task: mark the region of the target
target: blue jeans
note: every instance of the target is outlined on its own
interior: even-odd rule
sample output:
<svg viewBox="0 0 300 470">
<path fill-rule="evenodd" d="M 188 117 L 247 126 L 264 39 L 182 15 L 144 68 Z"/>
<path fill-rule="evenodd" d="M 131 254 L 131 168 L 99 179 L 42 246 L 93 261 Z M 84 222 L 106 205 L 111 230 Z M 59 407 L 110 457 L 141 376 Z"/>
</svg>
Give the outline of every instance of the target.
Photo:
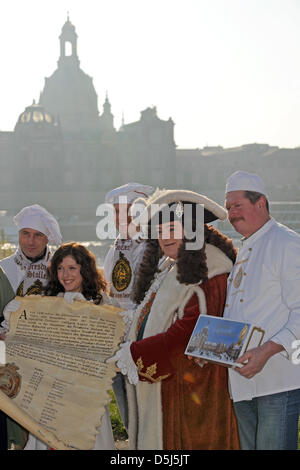
<svg viewBox="0 0 300 470">
<path fill-rule="evenodd" d="M 238 424 L 241 448 L 245 450 L 297 450 L 298 444 L 298 426 L 300 407 L 300 389 L 264 396 L 256 397 L 251 400 L 235 402 L 234 405 Z"/>
</svg>

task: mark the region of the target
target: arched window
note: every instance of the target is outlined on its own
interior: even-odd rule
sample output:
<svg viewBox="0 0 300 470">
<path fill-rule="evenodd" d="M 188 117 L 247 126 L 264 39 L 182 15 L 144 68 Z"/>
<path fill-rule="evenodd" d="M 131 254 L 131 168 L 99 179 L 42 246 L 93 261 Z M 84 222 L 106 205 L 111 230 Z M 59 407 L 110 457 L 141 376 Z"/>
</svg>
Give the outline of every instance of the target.
<svg viewBox="0 0 300 470">
<path fill-rule="evenodd" d="M 65 44 L 65 56 L 68 57 L 72 56 L 73 53 L 72 48 L 72 43 L 70 41 L 66 41 Z"/>
</svg>

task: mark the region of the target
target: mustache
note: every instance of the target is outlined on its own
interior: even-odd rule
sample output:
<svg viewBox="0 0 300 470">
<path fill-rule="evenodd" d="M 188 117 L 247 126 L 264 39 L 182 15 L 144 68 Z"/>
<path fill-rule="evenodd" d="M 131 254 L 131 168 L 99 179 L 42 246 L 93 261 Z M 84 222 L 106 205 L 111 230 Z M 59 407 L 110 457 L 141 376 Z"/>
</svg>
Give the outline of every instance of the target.
<svg viewBox="0 0 300 470">
<path fill-rule="evenodd" d="M 244 217 L 233 217 L 229 219 L 230 223 L 234 223 L 239 221 L 243 221 L 245 220 Z"/>
</svg>

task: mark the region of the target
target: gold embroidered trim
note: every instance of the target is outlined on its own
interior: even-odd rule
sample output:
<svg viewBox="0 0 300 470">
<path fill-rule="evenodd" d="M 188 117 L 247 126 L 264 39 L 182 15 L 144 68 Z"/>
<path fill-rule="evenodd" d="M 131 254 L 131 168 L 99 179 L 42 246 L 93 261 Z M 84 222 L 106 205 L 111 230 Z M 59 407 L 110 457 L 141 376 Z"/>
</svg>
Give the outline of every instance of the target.
<svg viewBox="0 0 300 470">
<path fill-rule="evenodd" d="M 234 287 L 237 288 L 240 286 L 242 280 L 243 272 L 242 268 L 241 266 L 238 272 L 235 276 L 233 282 Z"/>
<path fill-rule="evenodd" d="M 38 278 L 27 290 L 26 294 L 24 295 L 39 295 L 41 294 L 43 289 L 43 285 L 41 281 Z"/>
<path fill-rule="evenodd" d="M 138 320 L 137 329 L 137 336 L 141 328 L 143 322 L 145 318 L 149 313 L 155 298 L 156 294 L 156 292 L 152 292 L 152 293 L 149 300 L 148 301 L 142 309 Z"/>
<path fill-rule="evenodd" d="M 144 377 L 148 380 L 154 383 L 158 382 L 167 378 L 171 374 L 160 376 L 156 379 L 153 378 L 157 371 L 157 363 L 152 364 L 151 366 L 147 367 L 146 372 L 142 372 L 143 368 L 144 370 L 144 365 L 141 357 L 137 360 L 136 364 L 138 368 L 138 372 L 140 376 Z"/>
<path fill-rule="evenodd" d="M 237 290 L 237 291 L 232 293 L 231 295 L 234 296 L 238 294 L 238 293 L 242 293 L 245 291 L 242 289 L 241 289 Z"/>
<path fill-rule="evenodd" d="M 235 266 L 239 264 L 241 264 L 247 262 L 249 258 L 247 258 L 236 262 L 235 265 Z"/>
<path fill-rule="evenodd" d="M 22 297 L 26 295 L 39 295 L 41 294 L 43 289 L 43 285 L 41 281 L 38 279 L 30 286 L 29 287 L 25 293 L 24 292 L 24 280 L 22 281 L 17 289 L 16 294 L 16 296 L 20 296 Z"/>
</svg>

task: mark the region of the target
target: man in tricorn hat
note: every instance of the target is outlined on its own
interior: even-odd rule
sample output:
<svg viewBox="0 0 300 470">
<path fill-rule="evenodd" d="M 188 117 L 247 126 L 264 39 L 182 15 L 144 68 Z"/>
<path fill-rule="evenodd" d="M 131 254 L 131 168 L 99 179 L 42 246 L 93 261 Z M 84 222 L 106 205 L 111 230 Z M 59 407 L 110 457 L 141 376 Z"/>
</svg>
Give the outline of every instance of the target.
<svg viewBox="0 0 300 470">
<path fill-rule="evenodd" d="M 134 299 L 137 305 L 127 340 L 113 358 L 126 378 L 129 408 L 129 445 L 131 449 L 184 450 L 191 449 L 239 449 L 239 444 L 235 417 L 227 386 L 227 368 L 211 363 L 201 368 L 184 354 L 199 314 L 222 315 L 226 296 L 226 280 L 235 259 L 235 250 L 230 240 L 208 224 L 214 220 L 227 218 L 225 209 L 203 195 L 188 190 L 158 190 L 148 200 L 140 222 L 148 228 L 149 233 L 134 292 Z"/>
<path fill-rule="evenodd" d="M 231 392 L 238 421 L 241 445 L 243 449 L 261 449 L 274 450 L 297 449 L 298 437 L 298 423 L 300 404 L 300 370 L 296 347 L 300 338 L 300 298 L 299 294 L 300 276 L 300 235 L 275 221 L 269 214 L 269 205 L 262 179 L 257 175 L 238 170 L 227 180 L 225 201 L 229 220 L 237 232 L 243 236 L 236 262 L 228 279 L 228 288 L 224 316 L 235 320 L 246 321 L 266 331 L 262 345 L 247 352 L 237 361 L 242 367 L 229 370 Z"/>
</svg>

